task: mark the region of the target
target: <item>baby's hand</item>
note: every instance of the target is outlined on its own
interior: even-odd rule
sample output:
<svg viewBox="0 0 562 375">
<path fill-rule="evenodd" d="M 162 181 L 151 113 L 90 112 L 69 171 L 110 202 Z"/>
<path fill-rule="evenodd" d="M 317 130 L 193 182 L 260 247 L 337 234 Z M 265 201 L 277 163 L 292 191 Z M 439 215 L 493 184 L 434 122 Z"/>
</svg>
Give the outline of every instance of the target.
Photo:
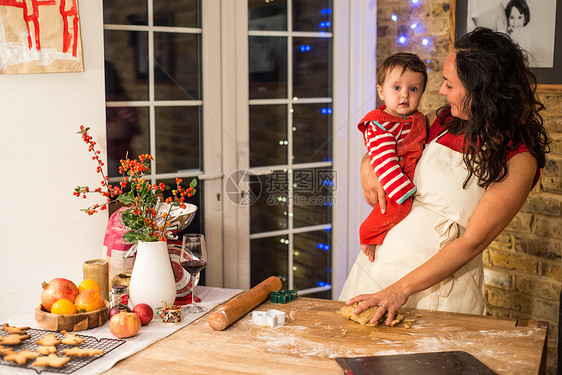
<svg viewBox="0 0 562 375">
<path fill-rule="evenodd" d="M 361 247 L 362 251 L 368 258 L 370 262 L 374 262 L 374 257 L 376 245 L 374 245 L 362 244 Z"/>
</svg>

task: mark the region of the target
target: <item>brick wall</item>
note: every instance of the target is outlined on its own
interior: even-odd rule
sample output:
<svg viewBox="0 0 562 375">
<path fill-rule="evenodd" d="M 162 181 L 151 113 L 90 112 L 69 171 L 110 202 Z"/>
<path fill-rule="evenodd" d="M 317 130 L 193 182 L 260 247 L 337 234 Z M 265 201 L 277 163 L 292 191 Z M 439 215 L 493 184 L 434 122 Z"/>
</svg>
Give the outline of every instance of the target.
<svg viewBox="0 0 562 375">
<path fill-rule="evenodd" d="M 504 231 L 484 252 L 486 284 L 486 302 L 488 314 L 497 317 L 509 317 L 547 321 L 549 325 L 548 360 L 548 374 L 555 374 L 557 365 L 558 321 L 559 301 L 562 279 L 562 221 L 561 217 L 562 199 L 562 92 L 542 92 L 538 95 L 547 108 L 542 113 L 552 141 L 551 152 L 547 157 L 547 165 L 541 172 L 541 179 L 529 196 L 523 208 Z M 429 82 L 419 109 L 425 113 L 435 109 L 445 103 L 445 99 L 437 93 L 442 81 L 442 65 L 449 49 L 450 11 L 450 0 L 422 0 L 418 6 L 411 5 L 409 1 L 378 0 L 377 60 L 380 64 L 387 55 L 404 50 L 416 53 L 429 65 Z M 404 46 L 397 43 L 398 35 L 406 34 L 410 38 Z M 423 38 L 429 38 L 430 44 L 425 46 L 421 43 Z M 396 23 L 391 18 L 392 13 L 398 16 Z M 409 27 L 414 23 L 419 23 L 413 30 Z"/>
</svg>

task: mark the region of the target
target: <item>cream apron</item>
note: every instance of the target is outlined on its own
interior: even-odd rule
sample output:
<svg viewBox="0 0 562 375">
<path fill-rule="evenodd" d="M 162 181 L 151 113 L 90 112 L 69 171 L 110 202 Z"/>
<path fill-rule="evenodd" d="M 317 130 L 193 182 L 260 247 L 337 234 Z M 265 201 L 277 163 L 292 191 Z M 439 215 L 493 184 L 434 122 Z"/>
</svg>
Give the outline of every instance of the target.
<svg viewBox="0 0 562 375">
<path fill-rule="evenodd" d="M 375 262 L 371 262 L 361 251 L 346 281 L 339 300 L 347 300 L 360 294 L 379 292 L 425 262 L 448 243 L 463 233 L 471 216 L 484 193 L 484 189 L 477 186 L 475 177 L 471 179 L 464 190 L 462 186 L 467 174 L 462 158 L 462 154 L 437 143 L 435 139 L 427 145 L 417 165 L 413 183 L 418 186 L 411 212 L 397 225 L 389 231 L 382 245 L 375 248 Z M 480 314 L 485 313 L 482 256 L 480 253 L 451 277 L 430 288 L 412 295 L 404 306 L 433 310 Z"/>
</svg>

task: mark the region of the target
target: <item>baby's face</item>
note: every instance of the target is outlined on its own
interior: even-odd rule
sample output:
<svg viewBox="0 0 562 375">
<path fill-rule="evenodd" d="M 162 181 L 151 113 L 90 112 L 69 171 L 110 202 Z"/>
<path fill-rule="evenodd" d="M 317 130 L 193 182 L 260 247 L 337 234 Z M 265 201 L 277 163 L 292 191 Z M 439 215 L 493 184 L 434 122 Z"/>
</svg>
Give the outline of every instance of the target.
<svg viewBox="0 0 562 375">
<path fill-rule="evenodd" d="M 377 85 L 378 94 L 381 99 L 386 105 L 385 111 L 393 115 L 405 117 L 409 115 L 417 109 L 422 95 L 424 77 L 422 73 L 410 71 L 411 70 L 402 71 L 402 67 L 396 67 L 386 77 L 385 82 L 381 85 Z"/>
<path fill-rule="evenodd" d="M 525 20 L 525 16 L 515 7 L 511 8 L 511 12 L 508 20 L 511 31 L 518 31 L 523 28 Z"/>
</svg>

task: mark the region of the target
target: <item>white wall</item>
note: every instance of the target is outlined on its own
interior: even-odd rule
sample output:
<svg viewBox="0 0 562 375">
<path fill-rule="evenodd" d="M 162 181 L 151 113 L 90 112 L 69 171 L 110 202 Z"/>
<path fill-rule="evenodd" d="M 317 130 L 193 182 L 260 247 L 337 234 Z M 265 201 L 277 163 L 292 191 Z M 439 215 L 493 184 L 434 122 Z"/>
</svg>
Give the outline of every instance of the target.
<svg viewBox="0 0 562 375">
<path fill-rule="evenodd" d="M 93 201 L 76 198 L 72 194 L 75 185 L 97 186 L 100 178 L 87 150 L 87 146 L 76 133 L 81 123 L 91 127 L 93 136 L 102 148 L 102 154 L 105 161 L 105 123 L 102 1 L 79 1 L 85 72 L 77 73 L 0 75 L 0 172 L 2 177 L 0 192 L 3 199 L 0 203 L 0 321 L 21 314 L 32 314 L 33 309 L 40 304 L 41 282 L 57 277 L 64 277 L 79 283 L 82 279 L 82 264 L 86 259 L 100 258 L 107 218 L 105 214 L 89 216 L 80 211 Z"/>
</svg>

